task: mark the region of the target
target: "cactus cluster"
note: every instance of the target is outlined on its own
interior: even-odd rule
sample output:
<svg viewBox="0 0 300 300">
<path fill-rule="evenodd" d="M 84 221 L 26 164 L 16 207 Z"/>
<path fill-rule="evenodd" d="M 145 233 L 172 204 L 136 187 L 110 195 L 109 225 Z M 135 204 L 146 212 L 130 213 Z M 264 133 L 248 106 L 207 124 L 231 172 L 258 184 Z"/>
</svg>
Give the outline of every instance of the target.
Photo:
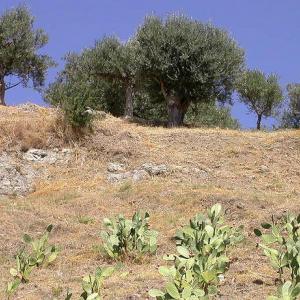
<svg viewBox="0 0 300 300">
<path fill-rule="evenodd" d="M 177 232 L 175 238 L 177 246 L 177 254 L 165 256 L 164 259 L 172 261 L 173 266 L 169 267 L 160 267 L 159 272 L 169 279 L 164 291 L 154 289 L 149 291 L 149 295 L 159 300 L 172 299 L 192 300 L 203 299 L 207 299 L 208 297 L 217 293 L 217 286 L 219 282 L 220 275 L 225 273 L 229 264 L 229 260 L 226 254 L 227 247 L 235 244 L 243 239 L 241 232 L 241 228 L 236 229 L 223 224 L 222 208 L 220 204 L 217 204 L 207 211 L 207 216 L 200 214 L 190 220 L 189 225 L 185 226 Z"/>
<path fill-rule="evenodd" d="M 115 219 L 104 218 L 104 224 L 107 230 L 100 233 L 103 241 L 102 250 L 106 255 L 113 259 L 122 259 L 135 254 L 139 255 L 147 253 L 154 254 L 157 249 L 157 238 L 158 234 L 156 231 L 149 229 L 149 215 L 147 212 L 143 214 L 136 212 L 131 219 L 125 219 L 124 216 L 120 215 Z"/>
<path fill-rule="evenodd" d="M 115 270 L 113 267 L 98 267 L 95 272 L 95 274 L 90 274 L 86 276 L 83 277 L 82 283 L 82 287 L 83 291 L 81 295 L 79 300 L 102 300 L 101 291 L 103 285 L 103 281 L 112 274 Z M 72 298 L 72 294 L 68 290 L 65 300 L 69 300 Z"/>
<path fill-rule="evenodd" d="M 228 249 L 244 239 L 241 226 L 236 228 L 224 224 L 224 219 L 221 204 L 215 204 L 208 210 L 206 215 L 198 214 L 190 220 L 188 225 L 184 226 L 177 231 L 174 239 L 176 243 L 177 254 L 165 255 L 164 260 L 170 262 L 172 266 L 163 266 L 159 267 L 159 273 L 166 278 L 167 282 L 163 290 L 151 289 L 148 295 L 159 300 L 204 300 L 216 295 L 218 291 L 218 286 L 224 273 L 229 269 Z M 276 296 L 269 296 L 266 300 L 297 300 L 300 296 L 300 215 L 296 216 L 288 214 L 276 220 L 272 215 L 272 222 L 261 224 L 262 229 L 255 229 L 254 233 L 262 240 L 258 245 L 270 260 L 271 264 L 277 271 L 282 284 L 279 288 Z M 148 253 L 156 253 L 158 232 L 149 229 L 149 213 L 136 212 L 131 219 L 125 219 L 121 214 L 115 219 L 104 219 L 104 224 L 107 230 L 101 233 L 103 241 L 102 249 L 107 256 L 114 259 L 123 259 L 127 257 L 134 257 Z M 57 257 L 59 251 L 57 247 L 48 243 L 49 235 L 54 226 L 49 225 L 42 236 L 38 238 L 33 238 L 26 234 L 22 237 L 26 245 L 16 256 L 16 267 L 10 269 L 10 273 L 13 277 L 13 281 L 9 282 L 7 288 L 8 299 L 14 293 L 20 284 L 28 282 L 32 270 L 36 267 L 53 262 Z M 101 300 L 103 297 L 102 293 L 103 281 L 115 271 L 116 267 L 98 267 L 94 273 L 83 277 L 81 300 Z M 73 294 L 68 291 L 65 300 L 71 300 Z M 289 279 L 283 280 L 287 273 L 291 274 Z"/>
<path fill-rule="evenodd" d="M 272 267 L 276 269 L 279 275 L 279 279 L 281 280 L 283 285 L 279 288 L 278 297 L 270 296 L 268 300 L 276 299 L 293 300 L 297 299 L 300 295 L 300 215 L 296 216 L 288 214 L 276 220 L 273 215 L 271 223 L 262 223 L 261 226 L 264 229 L 255 229 L 254 232 L 262 241 L 258 245 L 269 259 Z M 290 273 L 290 280 L 283 282 L 282 276 L 285 269 Z"/>
<path fill-rule="evenodd" d="M 28 254 L 25 247 L 15 256 L 16 262 L 16 267 L 10 269 L 10 274 L 14 277 L 13 281 L 9 282 L 7 286 L 7 293 L 9 298 L 13 294 L 21 283 L 25 283 L 29 281 L 29 277 L 33 269 L 40 266 L 45 263 L 48 264 L 55 260 L 59 252 L 58 248 L 54 245 L 49 245 L 48 241 L 49 237 L 49 233 L 53 230 L 53 225 L 48 225 L 43 235 L 39 238 L 34 239 L 27 234 L 23 235 L 23 241 L 27 244 L 31 246 L 31 250 Z"/>
</svg>

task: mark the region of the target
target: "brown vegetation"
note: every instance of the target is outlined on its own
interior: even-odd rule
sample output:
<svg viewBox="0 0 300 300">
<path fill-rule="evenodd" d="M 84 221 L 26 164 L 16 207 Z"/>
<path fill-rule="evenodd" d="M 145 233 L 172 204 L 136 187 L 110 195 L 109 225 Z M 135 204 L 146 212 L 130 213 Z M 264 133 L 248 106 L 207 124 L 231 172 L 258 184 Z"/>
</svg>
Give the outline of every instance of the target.
<svg viewBox="0 0 300 300">
<path fill-rule="evenodd" d="M 171 129 L 141 126 L 108 116 L 105 120 L 95 122 L 94 134 L 85 139 L 72 144 L 76 154 L 67 167 L 58 165 L 46 166 L 50 174 L 49 180 L 37 183 L 35 192 L 24 198 L 0 198 L 0 232 L 1 236 L 0 251 L 0 298 L 4 299 L 3 290 L 9 278 L 9 269 L 14 263 L 13 256 L 21 245 L 22 234 L 26 232 L 35 235 L 42 232 L 50 222 L 55 226 L 51 240 L 61 246 L 61 253 L 55 263 L 50 267 L 36 270 L 31 276 L 30 284 L 22 285 L 14 299 L 53 299 L 55 295 L 62 300 L 67 288 L 71 288 L 77 299 L 81 288 L 81 277 L 95 270 L 96 266 L 110 263 L 98 253 L 97 247 L 101 242 L 98 234 L 102 226 L 102 219 L 122 213 L 129 217 L 136 210 L 141 209 L 149 211 L 151 226 L 160 232 L 158 254 L 154 257 L 146 257 L 141 263 L 125 262 L 122 272 L 129 271 L 128 275 L 123 277 L 118 272 L 105 282 L 105 299 L 148 299 L 147 291 L 152 287 L 163 287 L 163 280 L 156 268 L 165 263 L 162 259 L 162 254 L 175 252 L 174 243 L 171 239 L 177 228 L 186 223 L 190 217 L 218 202 L 225 208 L 227 221 L 231 224 L 245 226 L 246 240 L 230 253 L 231 267 L 220 289 L 219 299 L 262 299 L 276 290 L 275 283 L 277 276 L 256 245 L 253 229 L 273 214 L 279 216 L 288 210 L 300 212 L 300 131 L 251 132 L 211 129 L 191 129 L 183 128 Z M 2 150 L 25 150 L 31 147 L 42 148 L 66 146 L 55 124 L 57 117 L 56 110 L 41 108 L 29 113 L 17 108 L 0 107 L 0 146 Z M 163 163 L 168 165 L 171 171 L 168 175 L 138 182 L 108 183 L 106 179 L 107 162 L 124 162 L 130 170 L 146 162 Z M 87 216 L 95 220 L 86 225 L 79 221 L 82 216 Z M 202 172 L 195 172 L 195 167 Z"/>
</svg>

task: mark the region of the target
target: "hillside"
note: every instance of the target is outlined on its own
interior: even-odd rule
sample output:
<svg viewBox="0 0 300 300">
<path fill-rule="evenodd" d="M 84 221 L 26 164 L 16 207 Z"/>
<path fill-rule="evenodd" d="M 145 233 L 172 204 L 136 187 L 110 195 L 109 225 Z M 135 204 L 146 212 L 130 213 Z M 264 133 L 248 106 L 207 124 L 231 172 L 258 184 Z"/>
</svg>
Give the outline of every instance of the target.
<svg viewBox="0 0 300 300">
<path fill-rule="evenodd" d="M 220 288 L 219 299 L 265 299 L 266 295 L 274 293 L 277 275 L 256 245 L 257 240 L 252 231 L 263 221 L 270 220 L 272 213 L 279 217 L 288 210 L 296 212 L 300 210 L 300 131 L 252 132 L 212 129 L 203 129 L 147 127 L 109 116 L 96 121 L 94 131 L 83 140 L 75 142 L 63 138 L 63 129 L 57 120 L 57 110 L 27 105 L 19 107 L 0 107 L 0 183 L 8 182 L 0 197 L 0 232 L 1 236 L 0 251 L 0 298 L 4 299 L 3 290 L 10 277 L 8 269 L 14 265 L 14 255 L 21 246 L 23 233 L 40 234 L 48 224 L 55 224 L 50 240 L 61 246 L 61 252 L 56 262 L 49 267 L 36 270 L 29 283 L 21 286 L 14 299 L 62 299 L 69 287 L 77 300 L 80 291 L 82 276 L 94 271 L 96 266 L 110 263 L 98 253 L 97 247 L 101 242 L 99 235 L 104 217 L 112 217 L 120 213 L 130 217 L 135 210 L 149 211 L 151 226 L 160 232 L 158 254 L 154 257 L 148 257 L 138 262 L 129 261 L 124 263 L 123 272 L 130 272 L 123 278 L 116 273 L 105 282 L 104 299 L 148 299 L 147 290 L 162 287 L 165 282 L 156 269 L 165 263 L 162 259 L 163 253 L 175 253 L 175 245 L 171 239 L 177 229 L 198 212 L 202 212 L 215 203 L 221 203 L 225 210 L 226 221 L 233 225 L 245 225 L 246 240 L 230 253 L 231 265 Z M 22 181 L 23 175 L 28 188 L 17 188 L 11 193 L 7 192 L 11 185 Z M 46 154 L 29 158 L 31 148 L 44 149 Z M 85 224 L 80 221 L 86 216 L 92 221 Z M 8 163 L 12 169 L 5 173 Z M 14 179 L 4 177 L 13 174 Z"/>
</svg>

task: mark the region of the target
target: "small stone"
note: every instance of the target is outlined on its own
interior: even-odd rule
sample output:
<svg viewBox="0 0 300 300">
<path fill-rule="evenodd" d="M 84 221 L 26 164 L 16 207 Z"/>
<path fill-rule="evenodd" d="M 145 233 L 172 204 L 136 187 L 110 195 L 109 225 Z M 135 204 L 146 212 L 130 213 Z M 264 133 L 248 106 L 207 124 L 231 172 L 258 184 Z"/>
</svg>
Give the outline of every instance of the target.
<svg viewBox="0 0 300 300">
<path fill-rule="evenodd" d="M 155 165 L 151 163 L 146 163 L 142 165 L 141 168 L 142 169 L 148 172 L 149 175 L 154 176 L 166 174 L 168 172 L 168 168 L 165 164 Z"/>
<path fill-rule="evenodd" d="M 144 170 L 134 170 L 132 173 L 132 179 L 135 181 L 139 181 L 145 179 L 149 177 L 149 174 Z"/>
<path fill-rule="evenodd" d="M 239 209 L 244 209 L 245 206 L 243 205 L 245 204 L 239 203 L 235 206 Z"/>
<path fill-rule="evenodd" d="M 259 168 L 259 171 L 264 172 L 268 172 L 269 170 L 269 168 L 267 166 L 263 165 L 262 164 Z"/>
<path fill-rule="evenodd" d="M 46 163 L 53 164 L 57 162 L 67 162 L 68 160 L 68 155 L 70 155 L 72 151 L 71 149 L 63 149 L 61 153 L 60 153 L 58 149 L 50 150 L 37 149 L 31 148 L 33 149 L 29 149 L 23 156 L 23 160 L 24 159 L 28 161 L 42 163 Z"/>
<path fill-rule="evenodd" d="M 125 180 L 131 177 L 131 173 L 129 172 L 125 172 L 127 173 L 109 173 L 107 176 L 108 181 L 112 182 L 113 183 L 117 183 L 121 181 Z"/>
<path fill-rule="evenodd" d="M 125 169 L 125 168 L 124 164 L 118 163 L 109 163 L 107 167 L 107 171 L 112 173 L 117 172 L 124 171 Z"/>
<path fill-rule="evenodd" d="M 66 148 L 64 148 L 64 150 L 63 148 L 61 152 L 64 154 L 71 154 L 72 153 L 72 149 Z"/>
</svg>

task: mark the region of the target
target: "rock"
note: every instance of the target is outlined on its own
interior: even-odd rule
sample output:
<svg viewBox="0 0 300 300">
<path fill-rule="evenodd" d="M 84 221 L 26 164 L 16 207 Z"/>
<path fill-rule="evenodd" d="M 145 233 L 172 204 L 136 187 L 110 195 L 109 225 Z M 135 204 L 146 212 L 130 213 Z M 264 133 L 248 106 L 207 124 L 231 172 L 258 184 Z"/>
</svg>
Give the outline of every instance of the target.
<svg viewBox="0 0 300 300">
<path fill-rule="evenodd" d="M 246 206 L 242 203 L 237 203 L 236 207 L 239 209 L 244 209 L 245 207 Z"/>
<path fill-rule="evenodd" d="M 73 150 L 66 148 L 61 151 L 58 150 L 60 149 L 49 150 L 37 149 L 31 148 L 33 149 L 29 149 L 23 156 L 23 159 L 33 162 L 46 163 L 53 164 L 57 162 L 67 162 Z"/>
<path fill-rule="evenodd" d="M 31 112 L 29 113 L 37 111 L 42 107 L 40 106 L 30 102 L 26 102 L 26 103 L 18 105 L 17 108 L 17 109 L 21 110 L 25 112 Z"/>
<path fill-rule="evenodd" d="M 126 172 L 124 173 L 109 173 L 107 176 L 108 181 L 113 182 L 111 183 L 115 183 L 131 178 L 132 175 L 131 172 Z"/>
<path fill-rule="evenodd" d="M 67 155 L 72 153 L 73 151 L 73 150 L 68 148 L 64 148 L 63 150 L 62 148 L 62 152 L 61 150 L 62 154 Z"/>
<path fill-rule="evenodd" d="M 164 164 L 157 165 L 150 163 L 146 163 L 141 166 L 141 169 L 146 171 L 149 175 L 154 176 L 166 174 L 168 171 L 168 167 Z"/>
<path fill-rule="evenodd" d="M 125 169 L 125 168 L 124 164 L 118 163 L 114 162 L 116 163 L 109 163 L 107 167 L 107 171 L 110 172 L 115 173 L 113 172 L 118 172 L 126 170 Z"/>
<path fill-rule="evenodd" d="M 125 165 L 120 163 L 109 163 L 107 169 L 108 171 L 107 180 L 114 183 L 120 182 L 124 180 L 131 179 L 134 181 L 138 181 L 149 178 L 150 176 L 154 176 L 158 175 L 165 174 L 168 170 L 167 166 L 162 164 L 160 165 L 156 165 L 148 163 L 144 164 L 138 169 L 136 169 L 132 171 L 124 172 L 125 170 Z"/>
<path fill-rule="evenodd" d="M 269 170 L 269 168 L 267 166 L 263 165 L 262 164 L 259 168 L 259 171 L 263 173 L 270 171 Z"/>
<path fill-rule="evenodd" d="M 57 160 L 57 156 L 54 150 L 53 152 L 52 152 L 40 149 L 30 149 L 24 154 L 23 158 L 28 161 L 37 162 L 55 163 Z"/>
<path fill-rule="evenodd" d="M 132 178 L 134 181 L 138 181 L 149 178 L 149 174 L 144 170 L 134 170 L 132 173 Z"/>
<path fill-rule="evenodd" d="M 33 179 L 37 176 L 37 172 L 29 166 L 24 165 L 17 162 L 11 157 L 5 153 L 0 156 L 0 195 L 23 195 L 31 191 L 32 191 Z"/>
</svg>

